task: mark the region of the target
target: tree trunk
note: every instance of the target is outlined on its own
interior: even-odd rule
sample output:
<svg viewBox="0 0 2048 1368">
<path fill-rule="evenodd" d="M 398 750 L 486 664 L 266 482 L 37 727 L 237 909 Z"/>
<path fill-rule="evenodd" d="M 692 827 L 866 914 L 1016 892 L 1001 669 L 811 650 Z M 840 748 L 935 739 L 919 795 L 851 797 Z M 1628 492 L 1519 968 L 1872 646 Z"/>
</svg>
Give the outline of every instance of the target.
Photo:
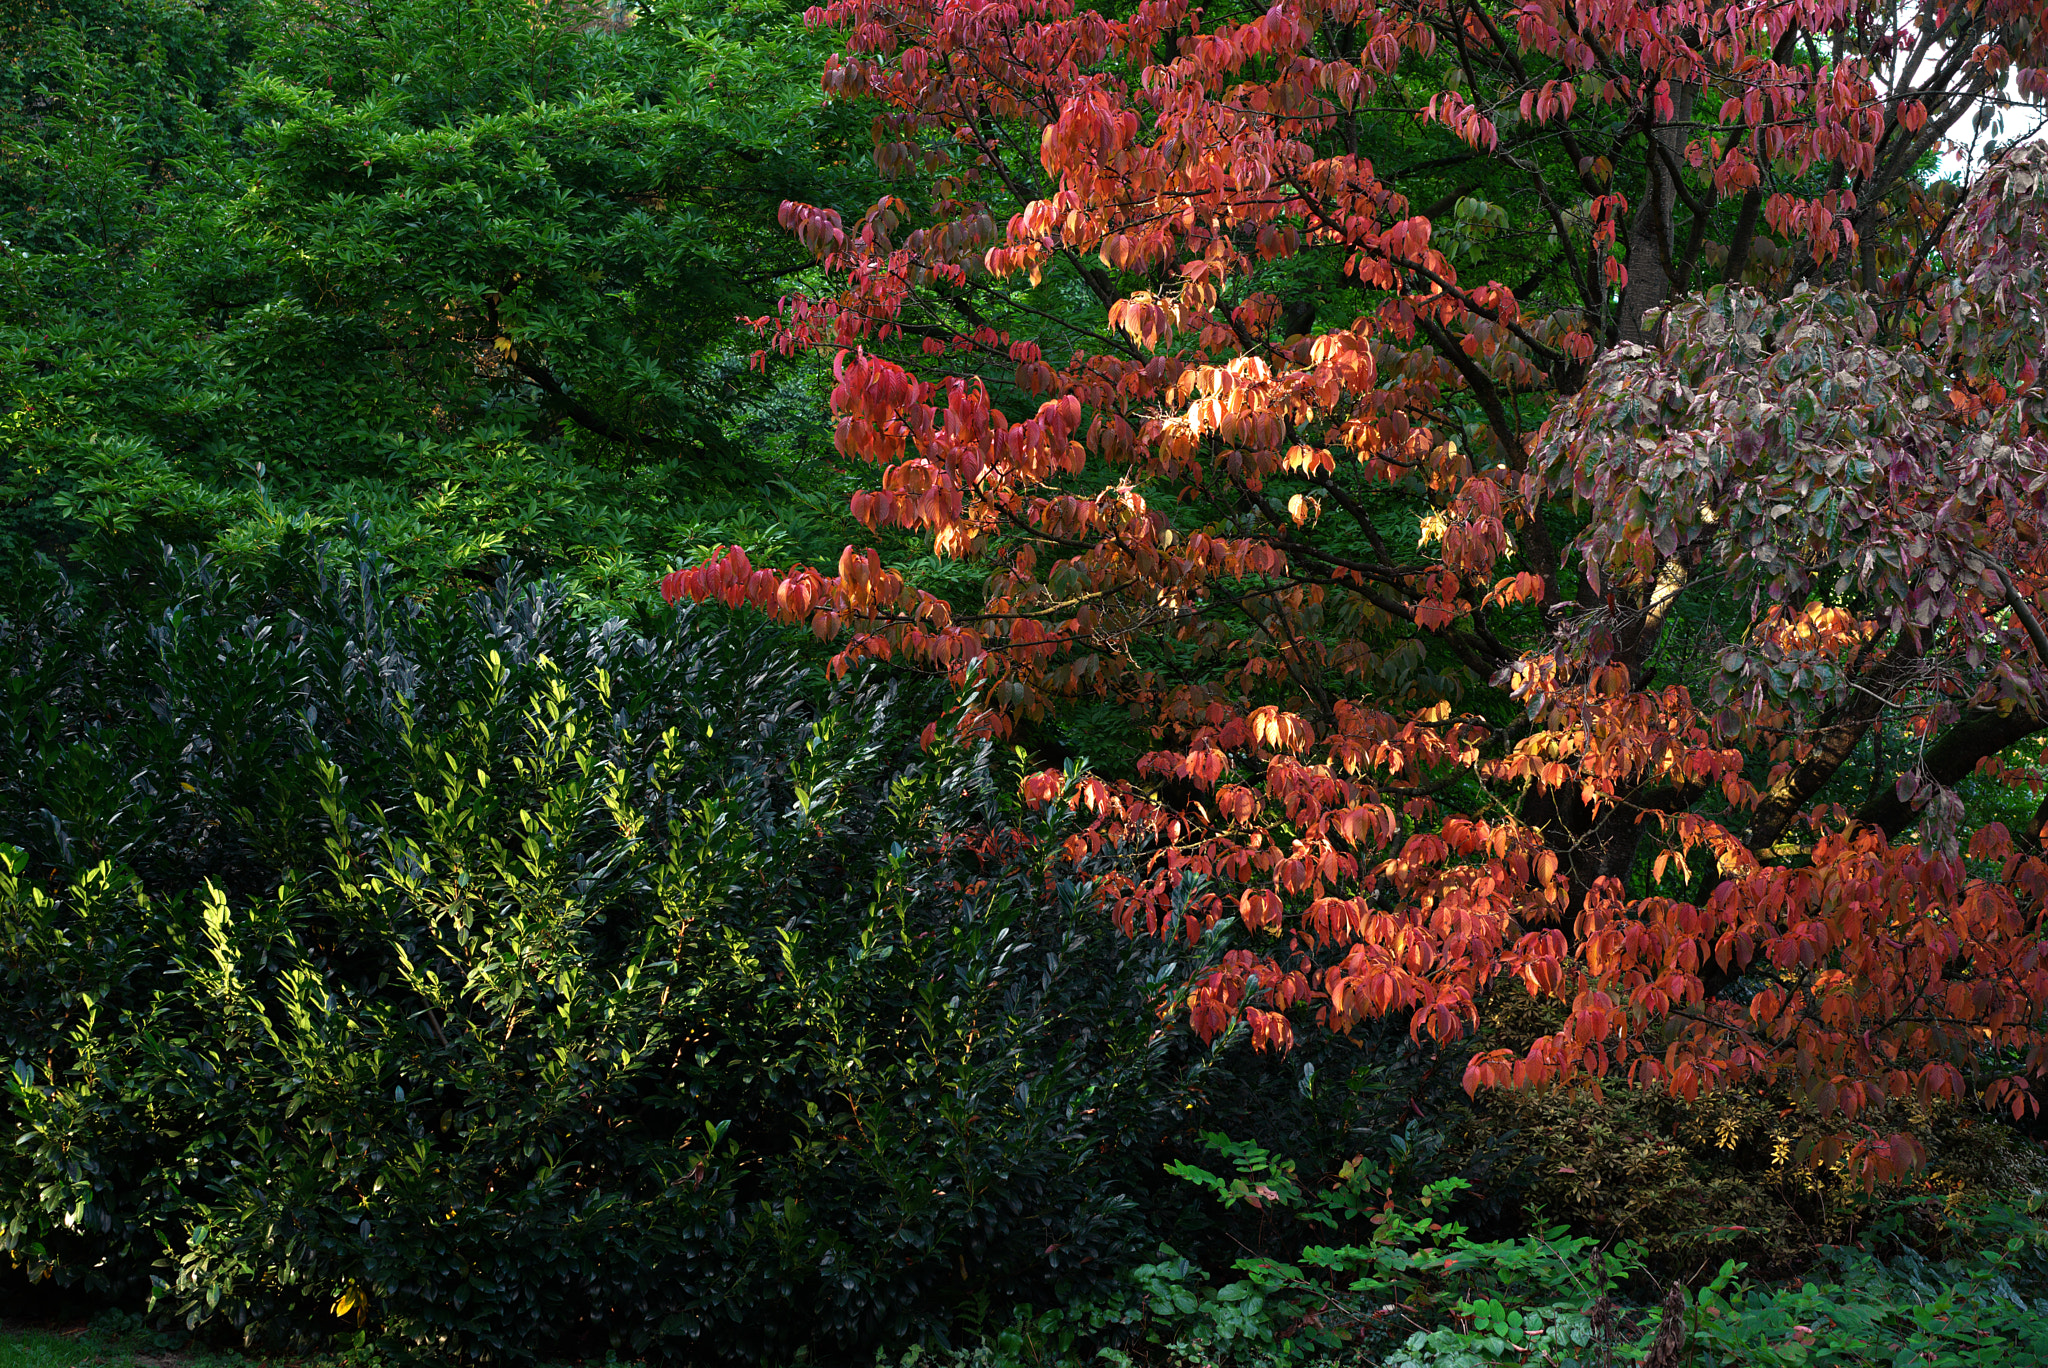
<svg viewBox="0 0 2048 1368">
<path fill-rule="evenodd" d="M 1569 881 L 1568 903 L 1562 922 L 1567 935 L 1573 935 L 1573 925 L 1594 882 L 1603 876 L 1625 881 L 1642 838 L 1641 813 L 1616 803 L 1605 806 L 1597 816 L 1585 805 L 1576 786 L 1568 784 L 1549 791 L 1533 784 L 1524 794 L 1518 815 L 1522 822 L 1540 829 Z"/>
<path fill-rule="evenodd" d="M 1698 88 L 1685 84 L 1672 88 L 1673 116 L 1669 122 L 1652 125 L 1646 139 L 1646 175 L 1642 197 L 1630 216 L 1626 261 L 1627 275 L 1620 306 L 1619 324 L 1621 341 L 1647 344 L 1651 339 L 1644 326 L 1644 314 L 1664 304 L 1671 296 L 1676 273 L 1673 264 L 1677 194 L 1671 168 L 1681 163 L 1691 127 L 1690 118 Z"/>
</svg>

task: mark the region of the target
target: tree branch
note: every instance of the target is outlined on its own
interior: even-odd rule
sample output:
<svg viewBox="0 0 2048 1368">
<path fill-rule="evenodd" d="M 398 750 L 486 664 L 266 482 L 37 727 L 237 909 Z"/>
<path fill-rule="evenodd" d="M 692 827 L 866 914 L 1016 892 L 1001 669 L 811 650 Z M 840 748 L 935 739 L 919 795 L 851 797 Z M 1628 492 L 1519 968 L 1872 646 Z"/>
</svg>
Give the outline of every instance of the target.
<svg viewBox="0 0 2048 1368">
<path fill-rule="evenodd" d="M 1974 771 L 1978 762 L 2042 730 L 2047 724 L 2040 714 L 2016 708 L 2006 715 L 1987 708 L 1969 714 L 1948 729 L 1928 751 L 1920 767 L 1937 783 L 1949 788 Z M 1898 798 L 1895 788 L 1885 787 L 1866 801 L 1856 814 L 1857 822 L 1878 827 L 1894 840 L 1918 821 L 1920 813 Z"/>
<path fill-rule="evenodd" d="M 549 369 L 514 354 L 510 361 L 512 368 L 539 388 L 564 415 L 581 427 L 606 440 L 672 454 L 680 450 L 679 445 L 671 440 L 626 430 L 616 426 L 574 398 Z"/>
<path fill-rule="evenodd" d="M 1753 852 L 1774 842 L 1849 757 L 1890 702 L 1890 690 L 1904 679 L 1917 663 L 1921 649 L 1914 639 L 1903 634 L 1844 704 L 1824 718 L 1812 751 L 1769 789 L 1755 811 L 1744 842 Z"/>
</svg>

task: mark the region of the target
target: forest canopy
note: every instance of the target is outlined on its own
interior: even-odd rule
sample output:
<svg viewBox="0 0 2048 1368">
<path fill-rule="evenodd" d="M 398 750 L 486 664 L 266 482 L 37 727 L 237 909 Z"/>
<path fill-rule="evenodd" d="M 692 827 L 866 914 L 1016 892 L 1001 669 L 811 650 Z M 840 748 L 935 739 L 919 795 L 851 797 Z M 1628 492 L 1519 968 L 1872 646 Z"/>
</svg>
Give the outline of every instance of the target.
<svg viewBox="0 0 2048 1368">
<path fill-rule="evenodd" d="M 134 556 L 167 539 L 257 558 L 331 534 L 353 517 L 377 524 L 379 542 L 430 578 L 477 573 L 503 555 L 563 567 L 602 598 L 662 567 L 709 522 L 801 544 L 810 510 L 767 495 L 801 469 L 801 380 L 776 391 L 750 377 L 733 345 L 735 316 L 761 310 L 809 259 L 773 222 L 783 197 L 864 196 L 873 174 L 849 158 L 851 125 L 812 95 L 827 41 L 804 30 L 787 5 L 649 6 L 630 24 L 569 3 L 187 4 L 180 0 L 13 5 L 0 87 L 0 296 L 0 534 L 11 557 L 84 544 Z"/>
</svg>

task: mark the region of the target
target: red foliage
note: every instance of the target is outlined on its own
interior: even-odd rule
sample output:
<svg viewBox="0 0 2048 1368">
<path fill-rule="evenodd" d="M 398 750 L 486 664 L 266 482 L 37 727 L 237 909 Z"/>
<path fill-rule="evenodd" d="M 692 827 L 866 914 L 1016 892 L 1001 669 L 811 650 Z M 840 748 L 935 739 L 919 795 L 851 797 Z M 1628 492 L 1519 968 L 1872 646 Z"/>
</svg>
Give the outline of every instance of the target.
<svg viewBox="0 0 2048 1368">
<path fill-rule="evenodd" d="M 1783 1077 L 1854 1128 L 1887 1097 L 1971 1095 L 2021 1114 L 2043 1069 L 2041 923 L 2048 872 L 2033 834 L 1987 824 L 1959 854 L 1957 779 L 2044 727 L 2044 407 L 2039 375 L 2048 305 L 2048 148 L 2012 150 L 1965 198 L 1943 201 L 1908 172 L 2016 68 L 2023 93 L 2043 92 L 2041 0 L 1927 6 L 1914 17 L 1853 3 L 1295 3 L 1213 27 L 1181 0 L 1144 0 L 1117 18 L 1046 0 L 841 0 L 811 14 L 849 35 L 823 77 L 830 95 L 874 103 L 877 165 L 932 178 L 924 225 L 892 197 L 849 226 L 836 211 L 788 203 L 781 218 L 840 284 L 760 322 L 774 352 L 834 349 L 836 448 L 882 472 L 851 508 L 868 527 L 914 530 L 992 570 L 979 611 L 963 613 L 850 547 L 833 574 L 756 569 L 739 549 L 665 579 L 664 594 L 752 607 L 841 645 L 833 667 L 878 657 L 942 670 L 973 690 L 962 729 L 996 735 L 1078 693 L 1124 699 L 1159 739 L 1135 787 L 1034 775 L 1024 798 L 1087 807 L 1074 856 L 1136 840 L 1144 857 L 1099 888 L 1126 931 L 1197 938 L 1229 916 L 1239 935 L 1186 1004 L 1204 1037 L 1241 1018 L 1261 1047 L 1395 1013 L 1438 1041 L 1473 1028 L 1478 993 L 1504 976 L 1571 1005 L 1567 1024 L 1520 1057 L 1476 1056 L 1467 1086 L 1551 1084 L 1614 1075 L 1681 1093 Z M 1418 121 L 1525 172 L 1575 295 L 1530 308 L 1504 283 L 1463 281 L 1437 230 L 1360 150 L 1387 120 Z M 1919 756 L 1856 813 L 1813 806 L 1858 746 L 1882 747 L 1887 729 L 1914 737 Z M 1057 320 L 1031 340 L 986 323 L 1056 273 L 1096 303 L 1098 328 Z M 1370 311 L 1314 332 L 1282 292 L 1298 259 L 1322 259 Z M 1446 657 L 1523 707 L 1514 726 L 1457 711 L 1457 685 L 1417 671 Z M 1911 1140 L 1865 1128 L 1854 1157 L 1873 1180 L 1919 1161 Z M 1421 505 L 1416 552 L 1391 544 L 1372 492 L 1397 488 Z M 1688 656 L 1669 639 L 1680 602 L 1712 602 L 1718 636 Z M 1578 509 L 1574 547 L 1552 545 L 1553 509 Z M 991 400 L 990 375 L 1032 398 L 1013 416 Z M 1426 70 L 1460 79 L 1417 92 Z"/>
</svg>

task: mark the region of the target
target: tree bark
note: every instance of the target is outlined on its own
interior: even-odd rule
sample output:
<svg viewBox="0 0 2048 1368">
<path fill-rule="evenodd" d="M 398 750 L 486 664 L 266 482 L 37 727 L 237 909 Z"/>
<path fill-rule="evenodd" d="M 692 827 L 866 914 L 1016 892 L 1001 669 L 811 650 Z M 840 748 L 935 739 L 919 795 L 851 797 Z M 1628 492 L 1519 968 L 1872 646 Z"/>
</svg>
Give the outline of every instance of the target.
<svg viewBox="0 0 2048 1368">
<path fill-rule="evenodd" d="M 2048 723 L 2037 713 L 2017 708 L 2005 715 L 1989 709 L 1969 713 L 1945 731 L 1926 753 L 1919 767 L 1938 784 L 1952 786 L 1974 771 L 1978 762 L 2042 730 Z M 1898 798 L 1895 788 L 1887 787 L 1872 795 L 1855 814 L 1858 822 L 1878 827 L 1894 840 L 1918 821 L 1919 812 Z M 2014 833 L 2029 838 L 2037 833 Z"/>
<path fill-rule="evenodd" d="M 1627 277 L 1620 304 L 1619 327 L 1621 341 L 1647 344 L 1651 340 L 1643 322 L 1645 313 L 1664 304 L 1671 297 L 1677 272 L 1674 267 L 1676 205 L 1679 198 L 1671 167 L 1682 162 L 1698 87 L 1683 85 L 1672 89 L 1673 117 L 1669 122 L 1652 124 L 1647 134 L 1645 183 L 1642 199 L 1630 216 L 1626 261 Z"/>
</svg>

